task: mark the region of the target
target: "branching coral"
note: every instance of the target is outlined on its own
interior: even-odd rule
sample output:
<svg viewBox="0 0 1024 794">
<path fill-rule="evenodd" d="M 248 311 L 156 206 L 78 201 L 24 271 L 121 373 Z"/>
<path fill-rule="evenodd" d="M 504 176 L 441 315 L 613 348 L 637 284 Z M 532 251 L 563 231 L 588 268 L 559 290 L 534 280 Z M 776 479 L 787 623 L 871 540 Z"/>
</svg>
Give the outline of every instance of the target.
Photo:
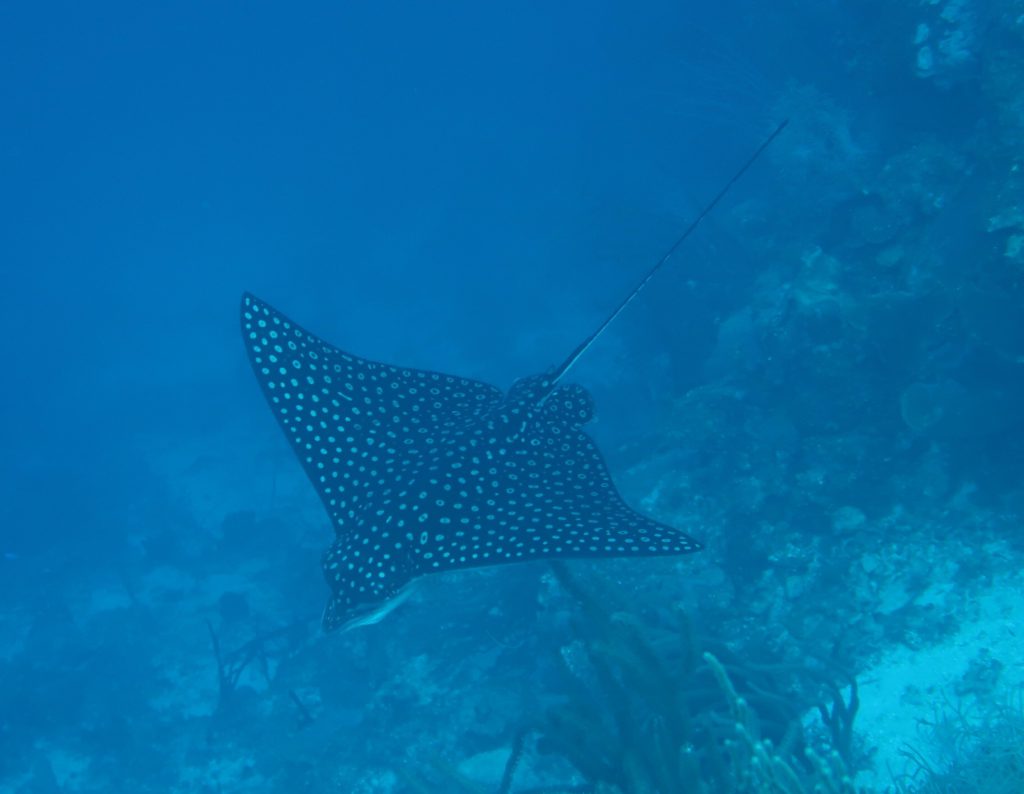
<svg viewBox="0 0 1024 794">
<path fill-rule="evenodd" d="M 855 790 L 847 771 L 857 698 L 855 685 L 846 701 L 834 681 L 826 688 L 834 695 L 831 707 L 819 706 L 832 742 L 819 752 L 806 745 L 801 719 L 813 702 L 793 694 L 781 685 L 782 673 L 800 673 L 807 682 L 821 683 L 825 673 L 791 665 L 746 665 L 723 644 L 701 654 L 692 628 L 681 610 L 675 616 L 678 625 L 671 631 L 641 621 L 630 613 L 616 611 L 578 585 L 561 565 L 555 567 L 560 583 L 580 601 L 584 618 L 577 623 L 577 640 L 563 648 L 559 661 L 565 683 L 566 701 L 550 710 L 541 724 L 538 749 L 566 757 L 595 789 L 617 794 L 709 794 L 713 792 L 770 792 L 776 794 L 852 794 Z"/>
<path fill-rule="evenodd" d="M 701 640 L 681 608 L 660 623 L 617 608 L 610 592 L 595 593 L 577 583 L 564 565 L 554 564 L 555 578 L 578 605 L 573 640 L 562 646 L 555 660 L 560 675 L 559 702 L 517 732 L 496 794 L 855 794 L 849 773 L 858 700 L 855 679 L 831 663 L 755 663 L 743 660 L 723 643 Z M 515 788 L 515 776 L 524 755 L 548 755 L 567 763 L 579 773 L 571 785 Z M 427 780 L 407 771 L 401 774 L 413 791 L 437 790 L 440 780 L 450 790 L 474 794 L 488 794 L 478 783 L 469 780 L 448 762 L 438 761 Z M 803 724 L 816 708 L 822 719 L 821 740 L 812 749 Z M 845 699 L 838 680 L 850 686 Z"/>
<path fill-rule="evenodd" d="M 734 722 L 734 737 L 725 741 L 730 753 L 730 791 L 743 792 L 761 792 L 777 794 L 808 794 L 820 792 L 824 794 L 854 794 L 855 788 L 839 751 L 833 748 L 823 756 L 808 746 L 804 751 L 808 764 L 803 770 L 782 748 L 775 748 L 770 740 L 760 738 L 757 717 L 744 698 L 738 694 L 724 666 L 709 652 L 702 657 L 713 673 L 727 699 Z"/>
<path fill-rule="evenodd" d="M 297 623 L 266 632 L 252 639 L 228 654 L 222 651 L 220 641 L 212 623 L 208 620 L 206 624 L 211 640 L 211 644 L 217 666 L 219 695 L 217 708 L 219 712 L 228 708 L 236 693 L 240 680 L 246 669 L 253 665 L 257 666 L 263 678 L 270 684 L 271 678 L 268 661 L 268 648 L 283 641 L 293 644 L 302 634 L 302 625 Z M 309 713 L 293 691 L 289 695 L 299 708 L 301 718 L 309 718 Z"/>
</svg>

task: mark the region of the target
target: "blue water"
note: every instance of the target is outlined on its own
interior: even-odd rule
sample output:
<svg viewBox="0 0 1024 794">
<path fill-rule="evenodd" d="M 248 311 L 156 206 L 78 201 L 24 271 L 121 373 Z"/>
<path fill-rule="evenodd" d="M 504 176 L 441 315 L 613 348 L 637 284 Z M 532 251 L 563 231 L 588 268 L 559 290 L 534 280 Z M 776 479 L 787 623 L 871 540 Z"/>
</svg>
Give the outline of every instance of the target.
<svg viewBox="0 0 1024 794">
<path fill-rule="evenodd" d="M 478 378 L 502 387 L 561 362 L 636 283 L 779 120 L 791 119 L 781 137 L 571 373 L 597 400 L 598 422 L 589 427 L 628 503 L 705 541 L 708 550 L 690 558 L 575 563 L 574 576 L 661 632 L 671 607 L 682 603 L 710 647 L 726 644 L 742 659 L 774 662 L 825 656 L 858 675 L 892 650 L 938 648 L 967 620 L 964 603 L 1018 571 L 1024 491 L 1024 182 L 1022 178 L 1024 25 L 1014 1 L 724 3 L 311 3 L 297 9 L 267 4 L 8 4 L 0 8 L 0 475 L 0 792 L 455 791 L 451 768 L 496 791 L 516 730 L 567 695 L 556 660 L 587 635 L 573 621 L 579 607 L 542 562 L 425 578 L 422 592 L 379 625 L 342 635 L 318 633 L 326 589 L 318 568 L 332 530 L 257 388 L 238 337 L 238 299 L 248 289 L 340 347 L 369 358 Z M 517 791 L 600 782 L 531 736 Z M 225 704 L 210 632 L 226 654 L 257 647 Z M 996 647 L 993 686 L 971 696 L 996 698 L 1024 661 Z M 867 723 L 849 765 L 869 770 L 875 740 Z M 975 666 L 951 662 L 950 687 L 978 672 Z"/>
</svg>

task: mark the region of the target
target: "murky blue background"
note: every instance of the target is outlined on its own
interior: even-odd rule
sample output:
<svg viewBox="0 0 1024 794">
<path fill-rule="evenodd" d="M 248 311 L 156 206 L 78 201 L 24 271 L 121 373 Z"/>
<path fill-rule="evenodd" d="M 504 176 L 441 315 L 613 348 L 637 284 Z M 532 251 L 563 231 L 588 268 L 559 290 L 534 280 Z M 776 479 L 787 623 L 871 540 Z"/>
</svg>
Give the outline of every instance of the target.
<svg viewBox="0 0 1024 794">
<path fill-rule="evenodd" d="M 542 678 L 539 650 L 566 641 L 563 623 L 543 618 L 544 567 L 449 582 L 360 638 L 311 638 L 278 654 L 313 659 L 275 690 L 272 672 L 260 686 L 267 732 L 248 740 L 244 775 L 201 739 L 218 695 L 205 620 L 233 647 L 278 624 L 316 621 L 324 595 L 317 559 L 331 532 L 260 396 L 238 338 L 238 298 L 249 289 L 339 346 L 368 357 L 508 384 L 563 360 L 661 255 L 700 208 L 783 117 L 791 127 L 573 372 L 598 400 L 597 436 L 629 502 L 708 541 L 702 559 L 604 568 L 639 589 L 637 610 L 683 599 L 712 635 L 789 659 L 809 643 L 859 672 L 887 649 L 937 644 L 961 623 L 956 604 L 919 599 L 931 587 L 960 593 L 1018 567 L 1022 459 L 1024 211 L 1021 8 L 1012 1 L 726 3 L 568 3 L 44 4 L 0 6 L 0 638 L 0 791 L 300 790 L 262 755 L 276 728 L 341 772 L 344 791 L 407 791 L 388 769 L 396 751 L 383 737 L 401 722 L 412 759 L 432 720 L 451 720 L 441 751 L 452 762 L 510 742 L 511 706 L 468 741 L 466 724 L 444 709 L 467 709 L 472 697 L 431 671 L 462 661 L 486 683 Z M 310 689 L 336 731 L 359 730 L 366 746 L 339 756 L 276 712 L 298 686 Z M 508 631 L 527 639 L 528 654 L 484 663 L 437 640 L 440 625 L 456 645 Z M 418 658 L 420 699 L 390 711 L 381 705 L 409 669 Z M 139 733 L 175 749 L 126 771 Z M 841 625 L 858 627 L 837 651 Z"/>
</svg>

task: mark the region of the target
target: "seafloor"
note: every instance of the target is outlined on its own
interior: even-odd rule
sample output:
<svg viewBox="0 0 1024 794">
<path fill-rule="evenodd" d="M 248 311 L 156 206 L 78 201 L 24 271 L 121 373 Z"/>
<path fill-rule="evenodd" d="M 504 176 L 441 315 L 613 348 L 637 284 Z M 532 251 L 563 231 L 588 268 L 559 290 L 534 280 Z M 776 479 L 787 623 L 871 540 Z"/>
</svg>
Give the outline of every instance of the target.
<svg viewBox="0 0 1024 794">
<path fill-rule="evenodd" d="M 329 531 L 314 494 L 271 424 L 138 439 L 138 459 L 122 463 L 133 499 L 102 506 L 111 524 L 134 528 L 130 555 L 85 577 L 72 549 L 36 566 L 10 555 L 4 559 L 0 619 L 0 793 L 159 792 L 579 792 L 774 791 L 1024 792 L 1024 412 L 1024 67 L 1024 7 L 1004 1 L 977 27 L 953 0 L 917 8 L 930 38 L 905 42 L 914 79 L 951 103 L 968 94 L 975 119 L 880 153 L 834 99 L 810 86 L 792 84 L 775 109 L 793 123 L 765 158 L 779 184 L 776 201 L 740 201 L 717 217 L 719 229 L 735 229 L 738 257 L 758 264 L 742 306 L 720 321 L 699 382 L 662 401 L 657 433 L 612 444 L 606 457 L 626 499 L 641 510 L 704 539 L 707 551 L 680 559 L 525 564 L 427 578 L 411 602 L 379 624 L 343 635 L 322 635 L 316 621 L 325 594 L 316 566 Z M 51 499 L 57 480 L 24 486 L 23 499 Z M 656 388 L 673 394 L 668 364 Z M 668 276 L 666 291 L 685 284 L 686 275 Z"/>
</svg>

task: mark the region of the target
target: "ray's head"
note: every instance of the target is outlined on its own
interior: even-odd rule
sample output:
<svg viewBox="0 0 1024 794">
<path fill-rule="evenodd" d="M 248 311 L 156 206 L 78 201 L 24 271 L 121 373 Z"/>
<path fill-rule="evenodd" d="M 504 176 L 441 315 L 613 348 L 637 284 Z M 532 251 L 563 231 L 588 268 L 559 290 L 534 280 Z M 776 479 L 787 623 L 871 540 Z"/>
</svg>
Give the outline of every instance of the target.
<svg viewBox="0 0 1024 794">
<path fill-rule="evenodd" d="M 550 422 L 561 423 L 576 428 L 580 427 L 592 421 L 595 415 L 595 405 L 592 397 L 587 390 L 580 386 L 572 384 L 558 386 L 549 394 L 544 404 L 545 419 Z"/>
</svg>

